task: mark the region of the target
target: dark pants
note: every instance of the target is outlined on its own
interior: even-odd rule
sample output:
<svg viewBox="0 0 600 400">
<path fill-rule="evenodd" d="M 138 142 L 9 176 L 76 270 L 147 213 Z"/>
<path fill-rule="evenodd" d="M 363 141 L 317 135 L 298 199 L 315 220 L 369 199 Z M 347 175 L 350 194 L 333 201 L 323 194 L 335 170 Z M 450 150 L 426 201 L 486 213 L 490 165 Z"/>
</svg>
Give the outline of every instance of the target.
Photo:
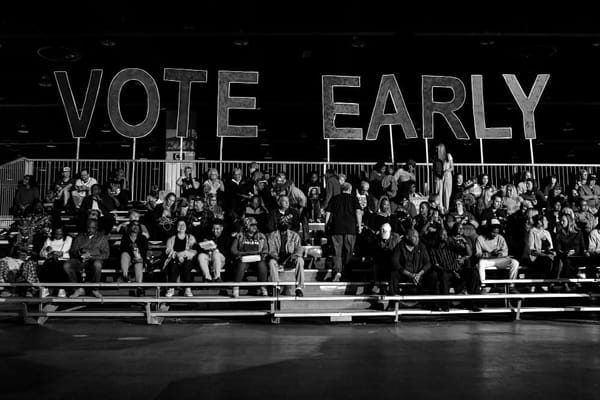
<svg viewBox="0 0 600 400">
<path fill-rule="evenodd" d="M 69 278 L 65 272 L 65 268 L 64 267 L 65 261 L 52 259 L 47 259 L 44 263 L 39 270 L 38 276 L 41 282 L 51 283 L 55 283 L 66 282 Z"/>
<path fill-rule="evenodd" d="M 532 264 L 532 266 L 536 273 L 543 278 L 552 279 L 558 277 L 559 273 L 558 269 L 554 267 L 556 263 L 548 257 L 544 257 L 538 256 Z"/>
<path fill-rule="evenodd" d="M 349 262 L 352 256 L 356 239 L 356 235 L 348 234 L 342 234 L 338 235 L 332 235 L 333 257 L 333 267 L 334 273 L 343 273 L 344 268 Z"/>
<path fill-rule="evenodd" d="M 455 294 L 465 290 L 470 294 L 479 294 L 481 290 L 480 287 L 481 283 L 478 270 L 476 268 L 472 268 L 466 259 L 465 263 L 461 269 L 455 273 L 455 272 L 444 270 L 438 270 L 438 275 L 440 291 L 440 295 L 448 295 L 451 287 L 455 287 Z"/>
<path fill-rule="evenodd" d="M 249 263 L 245 263 L 240 261 L 235 265 L 234 270 L 234 282 L 242 282 L 244 275 L 249 267 L 251 266 L 256 269 L 258 276 L 257 278 L 259 282 L 267 282 L 268 272 L 267 266 L 265 261 L 261 261 Z"/>
<path fill-rule="evenodd" d="M 102 260 L 97 260 L 91 259 L 85 263 L 83 263 L 77 259 L 71 259 L 66 261 L 64 265 L 64 269 L 67 275 L 70 282 L 74 283 L 78 283 L 78 276 L 81 272 L 85 270 L 86 276 L 86 281 L 93 283 L 100 282 L 101 278 L 101 273 L 103 262 Z"/>
<path fill-rule="evenodd" d="M 434 268 L 430 268 L 422 277 L 421 280 L 417 286 L 417 292 L 425 294 L 439 294 L 438 283 L 438 275 Z M 404 282 L 413 282 L 409 278 L 402 274 L 401 270 L 392 270 L 390 276 L 391 274 L 390 285 L 390 295 L 398 295 L 398 287 L 399 283 Z"/>
<path fill-rule="evenodd" d="M 192 272 L 191 274 L 192 266 L 192 260 L 185 260 L 184 262 L 180 262 L 175 258 L 168 263 L 166 267 L 167 279 L 168 282 L 177 282 L 178 277 L 180 277 L 182 282 L 192 282 Z"/>
</svg>

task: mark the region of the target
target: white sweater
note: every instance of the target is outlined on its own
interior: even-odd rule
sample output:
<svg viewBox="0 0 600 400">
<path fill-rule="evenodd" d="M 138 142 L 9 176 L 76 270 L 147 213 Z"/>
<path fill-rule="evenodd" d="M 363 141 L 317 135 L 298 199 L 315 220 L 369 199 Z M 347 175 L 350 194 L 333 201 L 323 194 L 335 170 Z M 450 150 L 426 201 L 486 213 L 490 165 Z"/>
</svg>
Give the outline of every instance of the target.
<svg viewBox="0 0 600 400">
<path fill-rule="evenodd" d="M 58 259 L 64 261 L 69 259 L 69 253 L 72 243 L 72 239 L 69 235 L 60 240 L 52 240 L 51 238 L 47 238 L 40 252 L 40 257 L 45 259 L 48 257 L 48 253 L 47 249 L 49 246 L 52 250 L 50 251 L 59 251 L 63 252 L 63 256 Z"/>
</svg>

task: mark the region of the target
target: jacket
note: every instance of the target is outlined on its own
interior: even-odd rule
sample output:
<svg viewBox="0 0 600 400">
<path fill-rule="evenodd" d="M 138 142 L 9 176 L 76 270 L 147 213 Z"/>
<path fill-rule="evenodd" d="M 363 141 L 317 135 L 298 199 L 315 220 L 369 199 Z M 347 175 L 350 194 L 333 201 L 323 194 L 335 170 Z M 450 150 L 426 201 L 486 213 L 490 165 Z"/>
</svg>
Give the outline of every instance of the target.
<svg viewBox="0 0 600 400">
<path fill-rule="evenodd" d="M 301 244 L 300 236 L 295 232 L 288 229 L 287 234 L 286 242 L 283 244 L 285 248 L 285 253 L 288 255 L 293 255 L 302 256 L 303 252 Z M 274 258 L 278 259 L 282 244 L 281 241 L 281 236 L 279 231 L 274 231 L 269 234 L 267 238 L 269 255 Z"/>
</svg>

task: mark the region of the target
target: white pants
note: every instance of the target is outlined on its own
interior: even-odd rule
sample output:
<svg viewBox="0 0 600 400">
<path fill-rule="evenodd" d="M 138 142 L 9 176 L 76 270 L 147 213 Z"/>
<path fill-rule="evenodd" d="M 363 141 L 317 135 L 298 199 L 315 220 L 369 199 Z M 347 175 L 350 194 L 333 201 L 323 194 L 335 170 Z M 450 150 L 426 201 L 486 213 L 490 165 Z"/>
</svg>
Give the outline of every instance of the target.
<svg viewBox="0 0 600 400">
<path fill-rule="evenodd" d="M 518 273 L 519 263 L 517 260 L 507 257 L 500 257 L 502 258 L 484 259 L 480 259 L 478 267 L 480 276 L 482 283 L 485 283 L 486 277 L 486 268 L 490 268 L 494 267 L 497 269 L 509 269 L 509 279 L 513 280 L 518 278 Z"/>
</svg>

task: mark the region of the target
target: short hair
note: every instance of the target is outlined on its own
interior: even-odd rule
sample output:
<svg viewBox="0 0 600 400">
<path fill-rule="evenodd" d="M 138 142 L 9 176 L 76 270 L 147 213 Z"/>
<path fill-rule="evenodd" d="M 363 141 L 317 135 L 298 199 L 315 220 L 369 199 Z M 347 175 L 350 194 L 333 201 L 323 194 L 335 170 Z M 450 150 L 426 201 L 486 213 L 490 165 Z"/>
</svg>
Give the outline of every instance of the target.
<svg viewBox="0 0 600 400">
<path fill-rule="evenodd" d="M 224 221 L 222 219 L 218 218 L 212 220 L 211 225 L 217 225 L 224 226 Z"/>
<path fill-rule="evenodd" d="M 352 190 L 352 185 L 348 182 L 344 182 L 341 186 L 342 193 L 343 192 L 347 192 Z"/>
</svg>

